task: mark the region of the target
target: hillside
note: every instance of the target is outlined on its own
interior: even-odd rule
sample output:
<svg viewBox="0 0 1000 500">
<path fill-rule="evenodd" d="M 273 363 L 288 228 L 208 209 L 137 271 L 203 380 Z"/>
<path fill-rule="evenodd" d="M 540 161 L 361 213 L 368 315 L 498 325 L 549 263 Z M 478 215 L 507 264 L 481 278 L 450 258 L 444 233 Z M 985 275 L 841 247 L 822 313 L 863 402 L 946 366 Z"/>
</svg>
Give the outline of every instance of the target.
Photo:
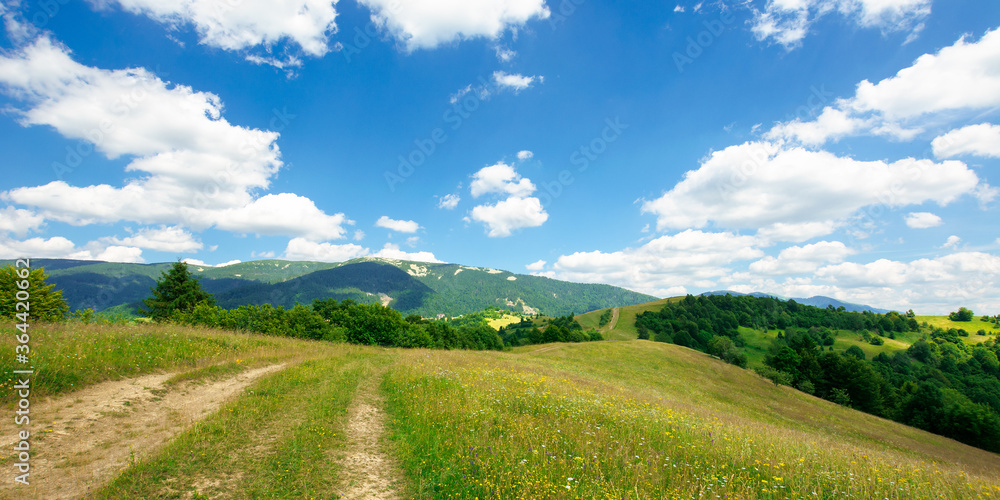
<svg viewBox="0 0 1000 500">
<path fill-rule="evenodd" d="M 492 306 L 527 314 L 543 314 L 556 316 L 602 308 L 642 303 L 656 298 L 609 285 L 571 283 L 547 278 L 465 265 L 424 263 L 386 259 L 363 258 L 340 263 L 298 262 L 275 260 L 246 262 L 223 267 L 189 266 L 208 292 L 215 294 L 220 305 L 230 308 L 246 304 L 269 304 L 290 307 L 298 303 L 308 304 L 317 298 L 351 299 L 362 303 L 384 303 L 406 314 L 417 314 L 431 317 L 441 314 L 455 316 L 479 311 Z M 146 298 L 160 275 L 170 264 L 138 264 L 35 259 L 34 267 L 45 267 L 50 282 L 62 291 L 72 310 L 91 308 L 97 311 L 118 307 L 135 308 Z"/>
<path fill-rule="evenodd" d="M 32 443 L 32 486 L 16 492 L 22 498 L 306 498 L 702 498 L 1000 498 L 1000 457 L 957 442 L 826 402 L 681 346 L 652 342 L 597 342 L 523 347 L 509 353 L 412 349 L 385 349 L 155 325 L 86 327 L 51 325 L 38 327 L 38 397 L 49 396 L 44 419 L 38 422 L 41 436 Z M 131 422 L 169 422 L 134 433 Z M 3 332 L 0 348 L 12 349 L 14 335 Z M 0 496 L 15 492 L 11 481 L 0 484 Z M 0 466 L 12 468 L 13 456 L 0 457 Z M 94 438 L 80 439 L 89 428 Z M 83 424 L 73 418 L 90 414 Z M 3 426 L 4 439 L 14 429 Z"/>
</svg>

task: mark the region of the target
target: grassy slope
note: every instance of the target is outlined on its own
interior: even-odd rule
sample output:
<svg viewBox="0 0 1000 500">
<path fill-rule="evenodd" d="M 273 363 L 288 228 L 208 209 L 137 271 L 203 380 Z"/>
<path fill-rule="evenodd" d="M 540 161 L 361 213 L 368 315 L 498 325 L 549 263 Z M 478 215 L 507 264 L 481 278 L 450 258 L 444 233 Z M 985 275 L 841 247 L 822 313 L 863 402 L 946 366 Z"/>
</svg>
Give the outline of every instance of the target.
<svg viewBox="0 0 1000 500">
<path fill-rule="evenodd" d="M 683 297 L 675 297 L 629 306 L 619 308 L 619 318 L 615 329 L 604 334 L 604 338 L 608 340 L 629 340 L 636 339 L 638 335 L 635 325 L 636 316 L 642 312 L 651 311 L 659 311 L 666 303 L 678 301 L 683 299 Z M 592 328 L 596 328 L 603 310 L 596 310 L 577 316 L 577 319 L 585 329 Z"/>
<path fill-rule="evenodd" d="M 751 373 L 679 346 L 635 341 L 529 346 L 511 354 L 463 352 L 402 351 L 385 384 L 401 460 L 416 498 L 682 498 L 727 496 L 733 498 L 969 498 L 979 494 L 995 497 L 999 493 L 996 456 L 941 437 L 847 409 L 769 382 Z"/>
<path fill-rule="evenodd" d="M 195 493 L 250 498 L 330 498 L 339 473 L 337 460 L 344 450 L 344 418 L 358 380 L 389 366 L 381 388 L 386 392 L 392 439 L 408 486 L 404 498 L 663 498 L 726 495 L 737 498 L 947 498 L 1000 497 L 1000 457 L 953 441 L 841 407 L 771 383 L 753 374 L 680 346 L 640 341 L 528 346 L 509 353 L 419 350 L 390 350 L 151 325 L 129 327 L 40 327 L 37 360 L 47 360 L 46 371 L 74 374 L 80 386 L 127 374 L 139 358 L 153 359 L 137 371 L 200 367 L 239 360 L 306 359 L 258 382 L 248 392 L 181 435 L 155 457 L 132 465 L 96 496 L 104 498 L 183 498 Z M 120 370 L 101 370 L 108 363 Z"/>
<path fill-rule="evenodd" d="M 884 338 L 884 345 L 880 346 L 871 345 L 852 332 L 840 331 L 833 347 L 835 351 L 843 351 L 853 345 L 860 347 L 869 359 L 881 353 L 891 354 L 896 351 L 905 349 L 922 337 L 923 333 L 909 332 L 897 334 L 896 339 Z M 675 297 L 646 303 L 620 308 L 620 317 L 615 329 L 604 334 L 605 338 L 611 340 L 629 340 L 636 339 L 638 335 L 635 326 L 636 315 L 646 311 L 659 311 L 666 303 L 680 300 L 684 297 Z M 963 340 L 969 345 L 979 344 L 1000 331 L 990 324 L 980 321 L 978 317 L 970 322 L 955 322 L 948 320 L 947 316 L 916 315 L 918 323 L 926 322 L 932 327 L 965 329 L 971 335 Z M 741 327 L 740 331 L 748 343 L 745 350 L 752 365 L 762 364 L 767 349 L 777 334 L 778 330 L 758 331 Z M 603 309 L 580 314 L 576 318 L 585 329 L 596 328 Z M 987 331 L 987 336 L 978 336 L 975 332 L 981 329 Z"/>
<path fill-rule="evenodd" d="M 971 322 L 957 322 L 949 320 L 947 315 L 917 315 L 916 320 L 920 323 L 926 322 L 931 326 L 946 329 L 954 328 L 959 329 L 963 329 L 970 334 L 970 341 L 977 343 L 982 337 L 977 338 L 976 332 L 981 329 L 986 331 L 988 336 L 1000 333 L 1000 329 L 990 323 L 984 322 L 980 320 L 980 316 L 975 317 Z"/>
</svg>

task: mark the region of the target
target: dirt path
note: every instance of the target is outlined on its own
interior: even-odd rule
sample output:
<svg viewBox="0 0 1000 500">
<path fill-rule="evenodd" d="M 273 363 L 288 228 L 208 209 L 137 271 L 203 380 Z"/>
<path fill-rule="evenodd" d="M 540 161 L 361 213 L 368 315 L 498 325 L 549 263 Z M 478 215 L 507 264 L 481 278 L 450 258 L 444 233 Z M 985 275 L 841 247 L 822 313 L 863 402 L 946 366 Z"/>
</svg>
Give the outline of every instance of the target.
<svg viewBox="0 0 1000 500">
<path fill-rule="evenodd" d="M 384 397 L 379 393 L 378 384 L 383 372 L 379 372 L 371 375 L 360 383 L 353 402 L 348 410 L 348 421 L 346 427 L 346 433 L 350 440 L 343 462 L 343 473 L 342 486 L 339 492 L 345 500 L 394 500 L 400 497 L 395 492 L 400 482 L 398 465 L 386 451 L 381 440 L 385 433 L 386 415 L 384 411 Z"/>
<path fill-rule="evenodd" d="M 17 498 L 60 499 L 77 498 L 104 485 L 135 461 L 151 456 L 153 452 L 191 424 L 216 410 L 228 399 L 259 377 L 280 370 L 285 365 L 273 365 L 250 370 L 228 379 L 203 382 L 186 382 L 168 387 L 163 383 L 174 374 L 157 374 L 103 383 L 32 405 L 32 427 L 30 486 L 15 489 L 13 481 L 0 481 L 0 498 L 16 492 Z M 2 437 L 4 443 L 14 442 L 13 430 L 5 426 Z"/>
<path fill-rule="evenodd" d="M 616 326 L 619 319 L 619 308 L 615 306 L 612 310 L 612 317 L 610 321 L 606 330 L 604 331 L 608 332 L 613 331 Z"/>
</svg>

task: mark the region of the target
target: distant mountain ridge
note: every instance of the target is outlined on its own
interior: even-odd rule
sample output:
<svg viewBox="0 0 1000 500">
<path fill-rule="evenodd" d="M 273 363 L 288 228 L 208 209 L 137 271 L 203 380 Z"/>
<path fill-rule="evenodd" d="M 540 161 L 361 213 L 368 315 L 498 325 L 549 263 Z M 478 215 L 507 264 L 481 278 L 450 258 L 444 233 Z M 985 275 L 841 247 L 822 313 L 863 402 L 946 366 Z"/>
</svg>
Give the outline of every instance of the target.
<svg viewBox="0 0 1000 500">
<path fill-rule="evenodd" d="M 793 300 L 798 303 L 817 307 L 821 308 L 825 308 L 831 305 L 835 308 L 844 307 L 847 311 L 858 312 L 870 311 L 875 313 L 884 314 L 891 310 L 878 308 L 867 305 L 844 302 L 833 298 L 822 296 L 815 296 L 808 298 L 790 298 L 777 295 L 759 292 L 748 293 L 750 294 L 724 290 L 722 291 L 712 291 L 699 294 L 705 296 L 730 294 L 734 296 L 741 296 L 748 295 L 756 297 L 772 297 L 784 300 Z"/>
<path fill-rule="evenodd" d="M 203 287 L 215 296 L 220 306 L 231 308 L 246 304 L 269 304 L 290 307 L 298 303 L 307 304 L 316 298 L 352 299 L 359 302 L 387 304 L 405 314 L 458 316 L 494 306 L 519 312 L 558 316 L 598 309 L 644 303 L 658 298 L 609 285 L 571 283 L 538 276 L 517 274 L 495 269 L 455 264 L 427 263 L 367 257 L 338 263 L 272 260 L 251 261 L 220 267 L 189 265 L 190 272 L 200 277 Z M 62 291 L 72 310 L 91 308 L 97 311 L 138 307 L 170 263 L 141 264 L 101 262 L 58 259 L 32 259 L 32 267 L 44 267 L 51 283 Z M 1 260 L 0 265 L 9 265 L 13 260 Z"/>
</svg>

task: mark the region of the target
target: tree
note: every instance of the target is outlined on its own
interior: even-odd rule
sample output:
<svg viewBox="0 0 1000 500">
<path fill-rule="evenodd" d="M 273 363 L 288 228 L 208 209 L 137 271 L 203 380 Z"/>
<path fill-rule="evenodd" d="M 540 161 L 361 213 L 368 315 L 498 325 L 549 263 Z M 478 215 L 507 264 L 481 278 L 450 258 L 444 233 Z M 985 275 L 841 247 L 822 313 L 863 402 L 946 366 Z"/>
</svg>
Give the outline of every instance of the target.
<svg viewBox="0 0 1000 500">
<path fill-rule="evenodd" d="M 960 308 L 957 312 L 953 312 L 949 314 L 949 318 L 951 321 L 962 322 L 967 322 L 972 321 L 974 316 L 974 312 L 964 307 L 960 307 Z"/>
<path fill-rule="evenodd" d="M 69 308 L 60 290 L 53 290 L 55 284 L 45 284 L 47 277 L 43 268 L 30 269 L 25 267 L 19 268 L 9 265 L 0 270 L 0 317 L 13 318 L 19 313 L 28 312 L 27 317 L 34 321 L 40 320 L 50 321 L 63 319 L 67 315 Z M 18 308 L 17 303 L 27 303 L 28 310 L 24 311 L 24 306 Z M 20 297 L 26 300 L 19 300 L 17 292 L 22 292 Z"/>
<path fill-rule="evenodd" d="M 169 320 L 174 311 L 185 313 L 191 311 L 199 304 L 215 305 L 214 297 L 202 289 L 199 279 L 191 274 L 184 262 L 179 261 L 174 263 L 169 270 L 162 273 L 155 287 L 151 288 L 152 296 L 142 301 L 149 310 L 139 310 L 145 315 L 157 321 Z"/>
</svg>

